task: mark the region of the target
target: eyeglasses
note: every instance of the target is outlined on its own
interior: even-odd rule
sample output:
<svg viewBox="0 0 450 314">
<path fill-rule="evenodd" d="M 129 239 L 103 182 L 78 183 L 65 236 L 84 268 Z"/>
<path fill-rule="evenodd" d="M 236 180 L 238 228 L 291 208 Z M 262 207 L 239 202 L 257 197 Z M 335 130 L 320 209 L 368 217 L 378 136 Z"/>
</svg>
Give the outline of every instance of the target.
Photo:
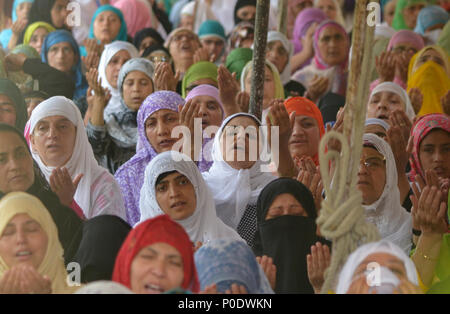
<svg viewBox="0 0 450 314">
<path fill-rule="evenodd" d="M 173 39 L 175 42 L 179 42 L 184 38 L 185 38 L 189 41 L 196 39 L 194 38 L 196 37 L 192 34 L 186 33 L 187 34 L 183 34 L 175 35 L 173 38 Z"/>
<path fill-rule="evenodd" d="M 362 158 L 360 160 L 360 165 L 364 165 L 366 168 L 367 169 L 371 171 L 376 170 L 381 168 L 385 165 L 385 161 L 386 161 L 385 157 L 383 158 L 372 156 L 364 158 Z"/>
<path fill-rule="evenodd" d="M 149 56 L 148 59 L 154 63 L 165 62 L 170 62 L 170 58 L 165 56 Z"/>
</svg>

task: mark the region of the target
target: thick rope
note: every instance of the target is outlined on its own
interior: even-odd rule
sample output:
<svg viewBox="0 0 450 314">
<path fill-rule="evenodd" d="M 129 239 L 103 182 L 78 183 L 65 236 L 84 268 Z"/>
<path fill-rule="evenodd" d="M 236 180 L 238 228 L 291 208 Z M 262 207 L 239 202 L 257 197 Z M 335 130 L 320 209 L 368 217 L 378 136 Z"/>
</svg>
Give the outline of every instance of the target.
<svg viewBox="0 0 450 314">
<path fill-rule="evenodd" d="M 336 277 L 347 258 L 357 247 L 365 243 L 375 241 L 379 239 L 378 229 L 373 225 L 367 222 L 362 204 L 362 197 L 360 192 L 355 189 L 351 194 L 346 197 L 346 186 L 345 182 L 348 174 L 348 166 L 351 159 L 349 145 L 344 135 L 335 131 L 331 131 L 326 134 L 320 143 L 319 152 L 320 165 L 327 165 L 320 168 L 326 195 L 326 199 L 322 201 L 320 215 L 317 221 L 322 236 L 332 241 L 333 245 L 331 263 L 325 273 L 325 281 L 321 293 L 327 293 L 335 288 L 336 282 Z M 341 141 L 342 153 L 340 154 L 335 151 L 331 150 L 325 153 L 326 144 L 331 139 L 335 139 Z M 330 174 L 330 163 L 335 162 L 335 166 L 334 179 Z M 353 162 L 352 167 L 358 167 L 359 163 Z"/>
</svg>

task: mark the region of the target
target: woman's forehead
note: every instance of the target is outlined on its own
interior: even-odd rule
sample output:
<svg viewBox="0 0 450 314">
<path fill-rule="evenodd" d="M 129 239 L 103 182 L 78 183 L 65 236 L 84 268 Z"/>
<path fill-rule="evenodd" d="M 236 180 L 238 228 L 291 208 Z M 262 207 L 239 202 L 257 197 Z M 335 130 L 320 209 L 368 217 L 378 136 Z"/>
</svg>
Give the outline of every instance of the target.
<svg viewBox="0 0 450 314">
<path fill-rule="evenodd" d="M 233 118 L 225 125 L 228 126 L 244 126 L 242 127 L 253 126 L 257 127 L 259 126 L 257 122 L 252 118 L 248 116 L 241 115 Z"/>
</svg>

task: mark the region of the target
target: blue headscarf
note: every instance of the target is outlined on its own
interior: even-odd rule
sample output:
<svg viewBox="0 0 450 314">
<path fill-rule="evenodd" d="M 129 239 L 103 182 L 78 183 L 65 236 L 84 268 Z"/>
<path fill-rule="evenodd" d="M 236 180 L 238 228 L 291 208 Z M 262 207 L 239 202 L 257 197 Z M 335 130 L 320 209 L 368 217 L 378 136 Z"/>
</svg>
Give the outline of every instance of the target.
<svg viewBox="0 0 450 314">
<path fill-rule="evenodd" d="M 229 239 L 216 239 L 203 244 L 203 246 L 195 253 L 194 258 L 202 291 L 208 286 L 212 284 L 216 284 L 218 292 L 224 293 L 234 283 L 244 286 L 249 294 L 272 294 L 274 293 L 263 270 L 257 262 L 255 256 L 250 248 L 244 241 Z"/>
<path fill-rule="evenodd" d="M 68 42 L 72 46 L 73 50 L 76 55 L 75 63 L 72 68 L 72 77 L 75 83 L 75 87 L 74 100 L 81 98 L 86 95 L 86 93 L 88 86 L 87 82 L 82 73 L 81 64 L 81 60 L 79 51 L 79 47 L 77 43 L 73 37 L 71 33 L 65 30 L 56 30 L 56 31 L 49 33 L 46 37 L 41 50 L 41 58 L 44 63 L 48 63 L 47 55 L 50 48 L 54 45 L 63 42 Z"/>
<path fill-rule="evenodd" d="M 417 18 L 416 28 L 413 30 L 417 33 L 424 35 L 427 29 L 436 25 L 441 24 L 446 24 L 449 19 L 449 14 L 441 7 L 436 5 L 432 5 L 424 8 L 421 10 Z"/>
<path fill-rule="evenodd" d="M 9 29 L 11 28 L 3 30 L 0 34 L 0 42 L 4 49 L 7 49 L 8 45 L 9 42 L 12 35 L 12 29 Z M 12 21 L 13 23 L 17 21 L 17 15 L 16 10 L 18 6 L 22 3 L 32 3 L 35 1 L 33 0 L 15 0 L 13 4 L 12 11 Z"/>
<path fill-rule="evenodd" d="M 95 20 L 99 14 L 100 14 L 106 11 L 111 11 L 116 14 L 119 18 L 121 22 L 121 26 L 119 32 L 117 36 L 113 41 L 127 41 L 127 26 L 121 10 L 110 5 L 104 5 L 99 7 L 92 18 L 90 27 L 89 36 L 90 40 L 95 38 L 94 31 L 94 26 Z M 82 56 L 86 56 L 87 54 L 85 47 L 81 47 L 80 51 Z"/>
</svg>

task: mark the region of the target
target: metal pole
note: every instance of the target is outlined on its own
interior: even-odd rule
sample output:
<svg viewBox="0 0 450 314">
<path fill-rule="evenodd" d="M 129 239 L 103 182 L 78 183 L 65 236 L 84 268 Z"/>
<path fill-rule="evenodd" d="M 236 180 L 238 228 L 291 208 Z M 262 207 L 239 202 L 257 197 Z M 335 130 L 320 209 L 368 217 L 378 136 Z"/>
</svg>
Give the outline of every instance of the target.
<svg viewBox="0 0 450 314">
<path fill-rule="evenodd" d="M 262 107 L 264 91 L 265 71 L 265 59 L 268 27 L 269 9 L 270 0 L 258 0 L 257 5 L 255 25 L 254 50 L 253 59 L 252 78 L 251 82 L 252 82 L 250 98 L 250 104 L 249 109 L 251 113 L 261 119 Z"/>
</svg>

